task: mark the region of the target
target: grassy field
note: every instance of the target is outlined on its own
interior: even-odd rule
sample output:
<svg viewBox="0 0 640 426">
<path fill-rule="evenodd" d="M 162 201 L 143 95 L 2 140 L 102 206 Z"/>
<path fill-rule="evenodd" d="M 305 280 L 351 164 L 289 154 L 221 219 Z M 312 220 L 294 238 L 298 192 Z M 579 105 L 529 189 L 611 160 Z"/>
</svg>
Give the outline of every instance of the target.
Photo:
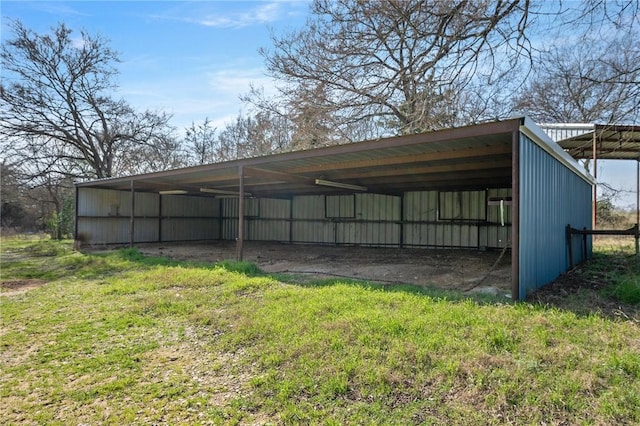
<svg viewBox="0 0 640 426">
<path fill-rule="evenodd" d="M 459 294 L 405 286 L 387 288 L 365 283 L 328 281 L 299 285 L 292 278 L 262 276 L 252 265 L 229 262 L 220 265 L 188 264 L 144 257 L 132 249 L 89 255 L 72 251 L 70 242 L 16 238 L 1 240 L 3 293 L 1 297 L 0 417 L 5 424 L 361 424 L 595 424 L 640 424 L 640 318 L 636 296 L 640 292 L 638 259 L 614 253 L 601 253 L 579 275 L 601 285 L 578 289 L 565 297 L 540 299 L 559 303 L 506 303 L 497 300 L 464 298 Z M 588 304 L 592 298 L 618 308 L 607 311 Z M 604 272 L 614 261 L 623 264 L 607 276 Z"/>
</svg>

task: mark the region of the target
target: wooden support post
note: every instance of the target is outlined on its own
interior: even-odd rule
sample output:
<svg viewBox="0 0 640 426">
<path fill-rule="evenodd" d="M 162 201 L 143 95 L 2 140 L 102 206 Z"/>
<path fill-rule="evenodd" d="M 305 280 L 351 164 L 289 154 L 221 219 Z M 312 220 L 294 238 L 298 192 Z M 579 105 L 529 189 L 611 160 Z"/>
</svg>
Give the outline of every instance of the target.
<svg viewBox="0 0 640 426">
<path fill-rule="evenodd" d="M 582 261 L 586 261 L 587 259 L 587 251 L 588 253 L 587 246 L 587 238 L 588 240 L 587 228 L 585 227 L 584 226 L 583 231 L 585 231 L 582 236 L 582 240 L 583 256 Z"/>
<path fill-rule="evenodd" d="M 134 182 L 132 179 L 130 182 L 131 201 L 130 204 L 131 204 L 130 223 L 130 228 L 129 232 L 130 236 L 129 247 L 133 249 L 134 243 L 134 225 L 135 203 L 135 197 Z"/>
<path fill-rule="evenodd" d="M 245 207 L 244 192 L 244 177 L 243 166 L 239 165 L 239 187 L 238 210 L 238 219 L 237 250 L 237 261 L 242 261 L 243 259 L 244 228 L 244 211 Z"/>
<path fill-rule="evenodd" d="M 640 230 L 639 228 L 640 226 L 637 222 L 635 225 L 635 251 L 636 256 L 640 256 Z"/>
</svg>

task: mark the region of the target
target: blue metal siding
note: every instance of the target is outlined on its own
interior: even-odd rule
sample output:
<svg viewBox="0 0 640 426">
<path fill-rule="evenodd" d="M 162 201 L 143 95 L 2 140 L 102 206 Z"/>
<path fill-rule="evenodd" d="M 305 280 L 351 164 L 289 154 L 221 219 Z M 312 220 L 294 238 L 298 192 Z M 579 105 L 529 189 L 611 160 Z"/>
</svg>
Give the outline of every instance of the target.
<svg viewBox="0 0 640 426">
<path fill-rule="evenodd" d="M 520 149 L 519 222 L 519 294 L 521 300 L 529 294 L 552 281 L 569 268 L 568 249 L 566 241 L 566 227 L 569 223 L 576 228 L 591 228 L 591 213 L 592 191 L 591 185 L 539 146 L 527 136 L 521 133 L 519 144 Z M 580 242 L 575 239 L 573 249 L 581 257 Z M 589 242 L 588 257 L 591 253 L 591 246 Z"/>
</svg>

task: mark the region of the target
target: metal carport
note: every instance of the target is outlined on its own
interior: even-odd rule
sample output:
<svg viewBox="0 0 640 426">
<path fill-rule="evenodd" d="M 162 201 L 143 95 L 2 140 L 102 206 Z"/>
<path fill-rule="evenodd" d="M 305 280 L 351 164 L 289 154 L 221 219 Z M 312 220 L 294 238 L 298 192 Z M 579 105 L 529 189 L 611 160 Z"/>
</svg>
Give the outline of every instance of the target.
<svg viewBox="0 0 640 426">
<path fill-rule="evenodd" d="M 529 293 L 554 279 L 568 268 L 569 262 L 563 229 L 568 225 L 590 227 L 591 186 L 593 181 L 578 164 L 526 117 L 424 133 L 266 156 L 140 175 L 76 183 L 76 235 L 94 221 L 92 227 L 100 226 L 97 217 L 82 213 L 88 209 L 77 206 L 93 202 L 82 189 L 111 190 L 129 194 L 128 199 L 120 197 L 123 207 L 101 215 L 119 219 L 116 229 L 123 233 L 125 213 L 129 212 L 128 222 L 129 244 L 135 244 L 135 222 L 156 219 L 153 215 L 140 214 L 136 194 L 158 194 L 146 196 L 148 200 L 157 200 L 157 227 L 162 228 L 162 200 L 165 195 L 183 194 L 191 199 L 209 197 L 223 199 L 233 196 L 237 201 L 237 258 L 242 259 L 244 237 L 247 196 L 257 199 L 291 199 L 295 197 L 321 195 L 374 194 L 399 198 L 399 216 L 391 221 L 399 230 L 398 246 L 402 247 L 411 224 L 404 209 L 406 196 L 420 191 L 439 191 L 437 202 L 445 201 L 447 193 L 504 188 L 510 191 L 510 196 L 486 197 L 483 201 L 510 205 L 511 231 L 512 297 L 521 300 Z M 439 210 L 434 222 L 449 222 Z M 482 218 L 475 218 L 473 222 L 482 225 Z"/>
</svg>

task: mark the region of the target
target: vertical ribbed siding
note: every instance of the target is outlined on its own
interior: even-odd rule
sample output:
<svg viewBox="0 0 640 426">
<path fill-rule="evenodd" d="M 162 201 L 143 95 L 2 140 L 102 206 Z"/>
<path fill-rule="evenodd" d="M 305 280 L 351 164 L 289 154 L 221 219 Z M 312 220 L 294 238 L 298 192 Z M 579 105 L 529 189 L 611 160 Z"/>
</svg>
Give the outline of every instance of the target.
<svg viewBox="0 0 640 426">
<path fill-rule="evenodd" d="M 479 236 L 483 227 L 478 224 L 486 219 L 486 191 L 415 191 L 405 193 L 403 210 L 405 224 L 403 245 L 409 246 L 478 248 L 479 244 Z"/>
<path fill-rule="evenodd" d="M 569 268 L 568 250 L 566 242 L 565 228 L 568 223 L 576 228 L 591 227 L 591 200 L 592 186 L 541 148 L 524 134 L 520 134 L 520 177 L 519 194 L 520 198 L 519 251 L 519 294 L 521 299 L 546 284 L 552 281 Z M 573 251 L 581 252 L 577 245 Z M 591 247 L 587 249 L 590 254 Z"/>
<path fill-rule="evenodd" d="M 325 219 L 325 195 L 314 195 L 312 196 L 297 196 L 293 198 L 292 212 L 293 216 L 292 233 L 291 239 L 293 242 L 316 243 L 335 243 L 336 224 Z"/>
<path fill-rule="evenodd" d="M 179 241 L 202 240 L 219 239 L 219 206 L 220 200 L 213 197 L 198 197 L 183 195 L 164 195 L 162 198 L 162 241 Z"/>
<path fill-rule="evenodd" d="M 264 199 L 250 198 L 245 200 L 245 218 L 244 239 L 248 241 L 289 241 L 289 225 L 290 205 L 291 201 L 279 199 Z M 238 232 L 238 208 L 239 204 L 237 198 L 222 199 L 222 239 L 231 240 L 237 238 Z"/>
<path fill-rule="evenodd" d="M 336 243 L 377 246 L 400 246 L 400 197 L 376 194 L 355 194 L 352 219 L 336 223 Z"/>
<path fill-rule="evenodd" d="M 487 225 L 480 228 L 479 241 L 480 247 L 495 248 L 502 248 L 511 244 L 511 236 L 512 206 L 504 204 L 503 211 L 501 218 L 501 210 L 499 205 L 495 205 L 487 206 Z M 498 197 L 502 198 L 511 197 L 512 193 L 511 188 L 505 188 L 503 189 L 490 189 L 486 192 L 488 197 Z M 504 219 L 504 226 L 501 224 Z"/>
<path fill-rule="evenodd" d="M 78 188 L 77 211 L 77 235 L 87 242 L 94 244 L 120 244 L 129 242 L 131 206 L 131 193 L 127 191 L 121 191 L 92 188 Z M 158 240 L 158 194 L 151 193 L 135 192 L 135 213 L 134 242 L 152 242 Z"/>
<path fill-rule="evenodd" d="M 218 200 L 211 197 L 200 197 L 181 195 L 160 195 L 156 193 L 135 192 L 134 242 L 175 241 L 213 239 L 219 238 Z M 82 238 L 93 244 L 120 244 L 129 242 L 131 206 L 131 192 L 90 188 L 78 188 L 78 206 L 77 229 Z M 162 212 L 159 211 L 160 197 L 162 197 Z"/>
</svg>

